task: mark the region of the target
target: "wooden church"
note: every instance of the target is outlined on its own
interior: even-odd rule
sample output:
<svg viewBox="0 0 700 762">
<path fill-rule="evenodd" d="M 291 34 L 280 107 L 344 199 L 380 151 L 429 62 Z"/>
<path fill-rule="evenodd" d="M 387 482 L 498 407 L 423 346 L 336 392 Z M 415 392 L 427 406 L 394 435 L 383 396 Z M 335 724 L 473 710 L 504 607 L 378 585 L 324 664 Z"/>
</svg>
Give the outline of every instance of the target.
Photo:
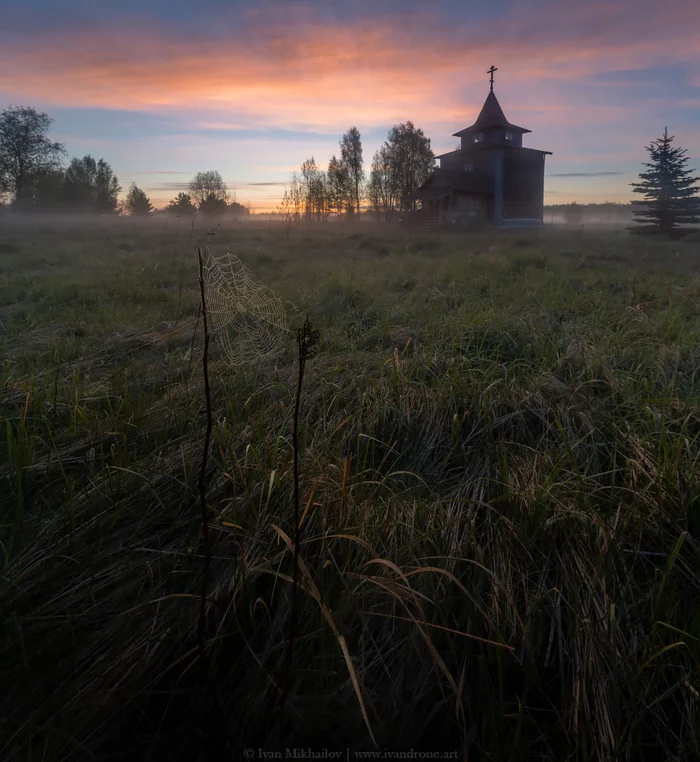
<svg viewBox="0 0 700 762">
<path fill-rule="evenodd" d="M 478 225 L 515 226 L 539 224 L 543 223 L 545 156 L 551 152 L 522 147 L 523 137 L 529 130 L 510 123 L 506 118 L 493 90 L 493 76 L 496 69 L 493 65 L 488 72 L 491 77 L 491 89 L 475 124 L 453 134 L 461 140 L 459 149 L 438 156 L 440 164 L 422 186 L 404 199 L 408 202 L 407 225 L 422 224 L 428 226 L 472 227 Z"/>
</svg>

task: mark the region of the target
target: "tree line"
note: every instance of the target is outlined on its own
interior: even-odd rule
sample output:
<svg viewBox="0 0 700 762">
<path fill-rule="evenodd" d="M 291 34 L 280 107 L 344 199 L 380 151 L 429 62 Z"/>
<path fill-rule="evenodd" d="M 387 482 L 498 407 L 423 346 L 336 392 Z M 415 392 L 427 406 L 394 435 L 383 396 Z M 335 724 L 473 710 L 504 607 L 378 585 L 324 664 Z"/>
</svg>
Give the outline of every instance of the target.
<svg viewBox="0 0 700 762">
<path fill-rule="evenodd" d="M 137 216 L 146 216 L 155 210 L 146 192 L 132 183 L 123 202 L 119 202 L 119 194 L 122 190 L 118 178 L 107 161 L 87 155 L 81 158 L 73 158 L 65 166 L 66 150 L 64 144 L 50 140 L 49 132 L 54 119 L 30 107 L 10 107 L 0 112 L 0 200 L 7 199 L 14 208 L 24 211 L 53 212 L 67 211 L 116 215 L 123 212 Z M 179 215 L 193 215 L 198 212 L 212 217 L 228 213 L 247 215 L 250 211 L 233 199 L 219 171 L 197 172 L 189 183 L 187 192 L 180 192 L 163 211 Z"/>
<path fill-rule="evenodd" d="M 318 166 L 314 158 L 307 159 L 292 176 L 278 208 L 288 230 L 301 219 L 325 220 L 332 216 L 359 217 L 363 209 L 386 219 L 406 206 L 408 195 L 422 184 L 434 170 L 435 160 L 430 141 L 421 130 L 410 121 L 391 127 L 384 143 L 374 154 L 368 176 L 365 170 L 360 132 L 354 125 L 339 140 L 340 155 L 331 157 L 325 170 Z M 68 210 L 109 214 L 147 215 L 155 210 L 145 191 L 132 183 L 123 203 L 119 202 L 120 184 L 110 165 L 103 159 L 96 159 L 89 155 L 73 159 L 65 166 L 66 150 L 63 144 L 50 139 L 51 117 L 32 108 L 11 106 L 0 113 L 0 202 L 7 198 L 16 209 L 43 211 Z M 700 223 L 700 182 L 688 167 L 687 150 L 673 145 L 674 138 L 666 131 L 646 148 L 650 157 L 632 190 L 644 198 L 631 202 L 635 223 L 634 232 L 675 234 L 681 227 Z M 164 211 L 178 215 L 206 214 L 214 216 L 226 213 L 249 214 L 249 210 L 230 198 L 229 190 L 218 171 L 197 172 L 184 191 L 171 201 Z M 583 207 L 574 203 L 564 209 L 566 220 L 578 225 L 583 219 Z"/>
<path fill-rule="evenodd" d="M 363 209 L 375 213 L 377 217 L 387 219 L 404 206 L 406 196 L 426 180 L 435 167 L 435 157 L 431 147 L 431 140 L 410 121 L 391 127 L 384 143 L 374 154 L 368 175 L 364 167 L 361 134 L 354 125 L 339 140 L 340 153 L 331 157 L 324 171 L 312 157 L 304 161 L 299 170 L 293 173 L 277 211 L 283 217 L 287 229 L 304 219 L 322 221 L 334 217 L 359 217 Z"/>
<path fill-rule="evenodd" d="M 192 216 L 198 212 L 207 216 L 220 216 L 227 213 L 242 216 L 250 215 L 250 210 L 232 198 L 227 185 L 218 171 L 211 171 L 197 172 L 188 185 L 188 192 L 181 192 L 165 207 L 164 212 L 173 213 L 179 216 Z"/>
</svg>

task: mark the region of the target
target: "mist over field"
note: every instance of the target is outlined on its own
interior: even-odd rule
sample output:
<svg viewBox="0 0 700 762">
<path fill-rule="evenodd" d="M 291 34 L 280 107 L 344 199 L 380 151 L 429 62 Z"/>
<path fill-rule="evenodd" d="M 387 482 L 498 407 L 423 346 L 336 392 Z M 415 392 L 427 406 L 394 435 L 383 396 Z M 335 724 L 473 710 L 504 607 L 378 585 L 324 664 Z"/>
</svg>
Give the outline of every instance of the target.
<svg viewBox="0 0 700 762">
<path fill-rule="evenodd" d="M 89 760 L 417 759 L 689 762 L 700 757 L 700 84 L 697 2 L 531 0 L 320 3 L 94 3 L 29 0 L 0 7 L 0 740 L 1 762 Z"/>
</svg>

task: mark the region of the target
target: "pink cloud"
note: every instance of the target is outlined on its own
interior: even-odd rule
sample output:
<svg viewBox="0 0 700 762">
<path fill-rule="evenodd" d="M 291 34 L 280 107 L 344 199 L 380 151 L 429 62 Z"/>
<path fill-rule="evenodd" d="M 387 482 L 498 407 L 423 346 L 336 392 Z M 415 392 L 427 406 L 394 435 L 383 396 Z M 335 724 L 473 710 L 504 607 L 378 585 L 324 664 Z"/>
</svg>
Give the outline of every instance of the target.
<svg viewBox="0 0 700 762">
<path fill-rule="evenodd" d="M 405 118 L 419 105 L 432 122 L 459 123 L 476 113 L 485 87 L 484 62 L 496 59 L 503 74 L 499 84 L 520 95 L 510 108 L 566 123 L 576 117 L 560 103 L 543 100 L 545 90 L 611 70 L 640 68 L 688 59 L 700 75 L 700 40 L 691 21 L 700 26 L 700 3 L 686 4 L 683 24 L 663 13 L 640 23 L 639 14 L 623 14 L 636 4 L 583 3 L 562 2 L 535 23 L 521 12 L 503 20 L 482 22 L 478 29 L 449 29 L 427 14 L 415 14 L 399 25 L 389 18 L 343 26 L 310 21 L 306 26 L 285 27 L 284 18 L 273 23 L 261 13 L 248 13 L 246 34 L 231 38 L 229 43 L 177 39 L 128 25 L 110 32 L 93 28 L 64 33 L 27 47 L 23 40 L 6 42 L 2 56 L 4 76 L 0 75 L 0 90 L 49 103 L 162 112 L 183 108 L 204 110 L 209 115 L 200 122 L 215 129 L 238 125 L 334 127 L 359 119 L 368 126 Z M 464 109 L 464 80 L 474 80 L 473 71 L 482 73 L 471 109 Z M 628 106 L 621 104 L 606 111 L 623 114 Z M 643 33 L 651 25 L 655 34 Z"/>
</svg>

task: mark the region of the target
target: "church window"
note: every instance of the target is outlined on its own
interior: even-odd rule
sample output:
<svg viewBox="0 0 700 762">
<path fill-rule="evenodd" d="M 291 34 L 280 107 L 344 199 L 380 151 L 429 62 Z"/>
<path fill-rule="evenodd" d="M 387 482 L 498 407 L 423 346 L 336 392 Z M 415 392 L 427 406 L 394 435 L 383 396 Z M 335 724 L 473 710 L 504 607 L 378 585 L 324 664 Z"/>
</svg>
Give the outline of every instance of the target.
<svg viewBox="0 0 700 762">
<path fill-rule="evenodd" d="M 474 137 L 474 142 L 477 143 L 483 142 L 484 138 L 484 132 L 479 132 L 481 133 L 477 133 Z"/>
<path fill-rule="evenodd" d="M 514 139 L 513 134 L 512 132 L 506 132 L 505 134 L 505 138 L 507 141 L 511 141 Z"/>
<path fill-rule="evenodd" d="M 473 172 L 474 170 L 474 163 L 472 162 L 468 162 L 463 165 L 463 171 L 466 172 Z"/>
</svg>

